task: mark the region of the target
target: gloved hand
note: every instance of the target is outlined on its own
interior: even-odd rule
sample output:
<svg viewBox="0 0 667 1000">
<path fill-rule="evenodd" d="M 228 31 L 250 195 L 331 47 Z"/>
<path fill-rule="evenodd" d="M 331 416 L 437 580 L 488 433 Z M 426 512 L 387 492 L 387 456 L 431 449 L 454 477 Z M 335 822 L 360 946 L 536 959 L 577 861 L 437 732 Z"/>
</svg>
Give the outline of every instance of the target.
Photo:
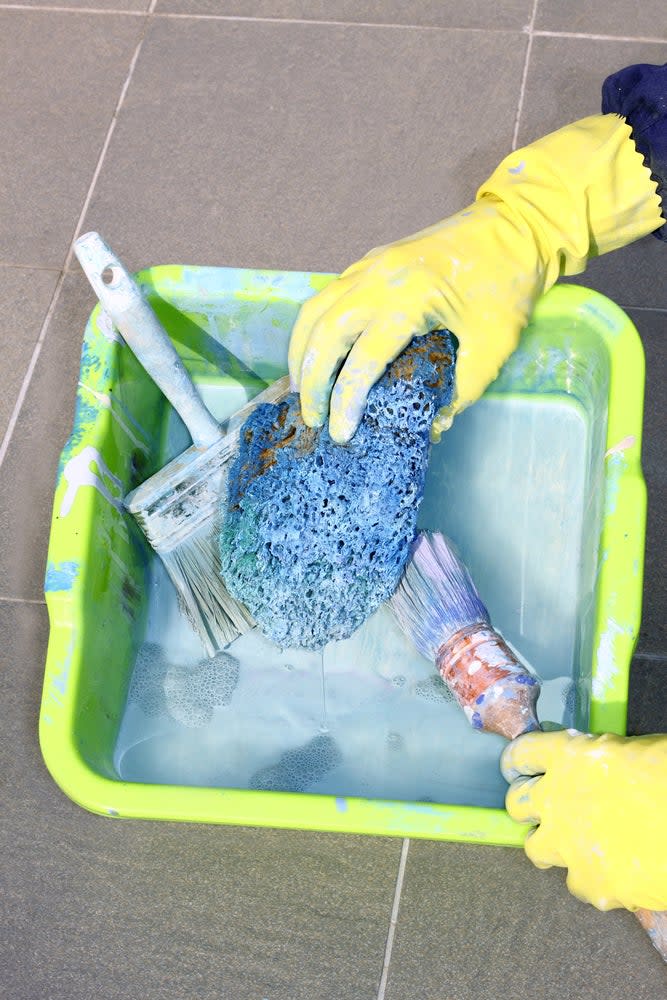
<svg viewBox="0 0 667 1000">
<path fill-rule="evenodd" d="M 560 866 L 568 868 L 567 886 L 574 895 L 603 911 L 614 908 L 667 910 L 667 735 L 646 736 L 625 738 L 613 735 L 591 736 L 570 730 L 557 732 L 534 732 L 519 737 L 505 749 L 501 759 L 502 774 L 511 784 L 506 797 L 507 813 L 517 821 L 540 825 L 525 840 L 525 852 L 538 868 Z"/>
<path fill-rule="evenodd" d="M 435 439 L 450 426 L 454 415 L 479 398 L 514 348 L 537 300 L 560 276 L 583 272 L 587 259 L 631 242 L 661 226 L 661 200 L 623 119 L 615 115 L 597 115 L 569 125 L 508 156 L 478 192 L 474 205 L 415 235 L 371 252 L 303 306 L 293 330 L 289 351 L 289 367 L 293 389 L 300 391 L 303 419 L 310 427 L 324 424 L 329 409 L 329 431 L 334 440 L 344 442 L 352 436 L 362 414 L 370 387 L 414 336 L 447 327 L 458 339 L 455 394 L 452 404 L 439 414 L 432 430 Z"/>
</svg>

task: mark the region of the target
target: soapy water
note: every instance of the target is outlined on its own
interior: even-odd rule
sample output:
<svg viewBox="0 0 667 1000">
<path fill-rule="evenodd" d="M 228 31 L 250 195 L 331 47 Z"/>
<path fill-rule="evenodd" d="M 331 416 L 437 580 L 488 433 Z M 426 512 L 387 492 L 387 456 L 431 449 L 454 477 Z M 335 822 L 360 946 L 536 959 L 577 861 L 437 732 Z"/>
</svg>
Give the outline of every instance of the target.
<svg viewBox="0 0 667 1000">
<path fill-rule="evenodd" d="M 285 752 L 276 763 L 260 770 L 250 779 L 250 788 L 255 790 L 294 791 L 305 791 L 308 787 L 317 783 L 331 770 L 336 768 L 342 761 L 342 754 L 336 742 L 329 733 L 317 735 L 305 745 Z"/>
<path fill-rule="evenodd" d="M 180 614 L 172 586 L 158 559 L 152 561 L 147 628 L 135 665 L 115 753 L 115 767 L 124 781 L 278 790 L 501 807 L 506 789 L 497 764 L 505 741 L 496 735 L 474 732 L 430 663 L 417 653 L 385 605 L 348 639 L 328 644 L 323 651 L 281 649 L 255 628 L 210 661 Z M 543 722 L 571 726 L 576 715 L 578 690 L 573 678 L 581 624 L 578 619 L 581 600 L 588 428 L 579 410 L 561 397 L 487 400 L 463 414 L 432 454 L 420 524 L 452 535 L 469 566 L 496 625 L 543 679 L 537 714 Z"/>
<path fill-rule="evenodd" d="M 194 664 L 175 665 L 169 663 L 162 647 L 152 642 L 147 642 L 140 647 L 133 674 L 129 694 L 129 701 L 136 703 L 147 717 L 158 717 L 164 715 L 189 728 L 196 728 L 206 725 L 211 721 L 215 708 L 229 703 L 238 681 L 238 661 L 226 653 L 221 652 L 213 658 L 206 657 Z"/>
</svg>

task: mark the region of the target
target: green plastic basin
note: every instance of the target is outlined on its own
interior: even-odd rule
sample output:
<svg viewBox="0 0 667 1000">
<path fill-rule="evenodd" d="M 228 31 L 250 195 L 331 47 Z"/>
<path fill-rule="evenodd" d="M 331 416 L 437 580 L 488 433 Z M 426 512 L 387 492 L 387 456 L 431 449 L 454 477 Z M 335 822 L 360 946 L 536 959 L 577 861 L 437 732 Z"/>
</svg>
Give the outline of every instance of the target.
<svg viewBox="0 0 667 1000">
<path fill-rule="evenodd" d="M 83 807 L 106 816 L 297 828 L 520 845 L 526 829 L 511 822 L 502 808 L 367 797 L 162 784 L 121 780 L 114 765 L 114 752 L 136 654 L 146 632 L 148 576 L 153 555 L 122 503 L 123 496 L 163 465 L 169 406 L 97 307 L 85 330 L 73 430 L 62 453 L 56 485 L 45 588 L 51 626 L 40 717 L 40 743 L 47 767 L 64 792 Z M 631 320 L 609 299 L 581 287 L 558 286 L 540 301 L 520 346 L 487 394 L 499 407 L 534 395 L 567 397 L 579 411 L 587 427 L 579 573 L 571 670 L 577 686 L 576 726 L 594 731 L 625 732 L 629 667 L 640 621 L 646 501 L 640 462 L 644 371 L 643 348 Z M 285 371 L 289 334 L 301 302 L 331 281 L 331 275 L 172 266 L 150 268 L 137 276 L 196 381 L 221 386 L 229 413 Z M 427 504 L 438 506 L 438 494 L 432 488 Z M 524 492 L 532 489 L 528 463 Z"/>
</svg>

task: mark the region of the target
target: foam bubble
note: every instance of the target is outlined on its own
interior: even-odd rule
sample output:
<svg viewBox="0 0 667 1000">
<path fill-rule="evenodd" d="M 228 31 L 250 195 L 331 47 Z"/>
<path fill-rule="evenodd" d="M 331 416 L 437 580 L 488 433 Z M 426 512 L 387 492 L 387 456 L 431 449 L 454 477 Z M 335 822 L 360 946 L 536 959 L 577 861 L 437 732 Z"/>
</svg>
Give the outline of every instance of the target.
<svg viewBox="0 0 667 1000">
<path fill-rule="evenodd" d="M 206 725 L 211 720 L 215 708 L 229 704 L 239 679 L 239 662 L 227 653 L 219 653 L 214 658 L 201 660 L 192 665 L 174 665 L 169 663 L 162 647 L 155 643 L 148 642 L 142 644 L 138 652 L 128 694 L 128 702 L 137 704 L 146 717 L 155 717 L 165 715 L 186 726 L 194 728 Z"/>
<path fill-rule="evenodd" d="M 387 736 L 387 746 L 390 751 L 397 752 L 403 749 L 404 743 L 402 735 L 397 732 L 389 732 Z"/>
<path fill-rule="evenodd" d="M 285 752 L 275 764 L 260 770 L 251 779 L 249 785 L 250 789 L 291 791 L 296 792 L 303 791 L 320 780 L 330 771 L 342 762 L 342 755 L 336 741 L 329 735 L 318 735 L 301 747 Z"/>
<path fill-rule="evenodd" d="M 131 679 L 128 697 L 128 702 L 137 704 L 146 716 L 155 717 L 163 714 L 166 710 L 166 700 L 164 690 L 164 681 L 168 668 L 163 649 L 155 643 L 143 643 L 139 649 Z"/>
<path fill-rule="evenodd" d="M 164 689 L 167 711 L 175 720 L 188 727 L 195 728 L 204 726 L 211 721 L 215 708 L 229 704 L 238 682 L 239 672 L 238 660 L 226 653 L 219 653 L 214 658 L 201 660 L 195 666 L 170 666 L 164 679 Z"/>
<path fill-rule="evenodd" d="M 431 702 L 451 702 L 455 699 L 439 675 L 434 674 L 415 686 L 415 692 L 416 696 Z"/>
<path fill-rule="evenodd" d="M 564 713 L 564 721 L 568 724 L 574 719 L 577 706 L 577 688 L 575 682 L 570 682 L 565 689 L 563 697 Z"/>
</svg>

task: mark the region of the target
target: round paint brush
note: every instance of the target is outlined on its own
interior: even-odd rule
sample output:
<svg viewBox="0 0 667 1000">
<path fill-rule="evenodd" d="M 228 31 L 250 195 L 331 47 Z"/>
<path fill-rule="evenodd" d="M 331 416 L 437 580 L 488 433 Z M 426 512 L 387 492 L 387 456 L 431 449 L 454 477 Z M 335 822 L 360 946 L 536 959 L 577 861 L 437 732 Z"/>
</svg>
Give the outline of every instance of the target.
<svg viewBox="0 0 667 1000">
<path fill-rule="evenodd" d="M 475 729 L 496 733 L 511 740 L 526 732 L 540 729 L 535 708 L 540 689 L 539 681 L 521 662 L 491 625 L 489 615 L 466 568 L 443 535 L 420 533 L 413 544 L 410 557 L 398 588 L 389 603 L 402 629 L 424 656 L 435 662 L 440 674 Z M 663 959 L 667 963 L 667 911 L 657 912 L 639 908 L 635 915 Z"/>
<path fill-rule="evenodd" d="M 474 729 L 500 734 L 510 741 L 525 732 L 540 728 L 535 708 L 540 689 L 539 681 L 518 658 L 492 626 L 488 612 L 479 595 L 467 569 L 452 549 L 451 543 L 440 533 L 420 533 L 413 544 L 410 557 L 398 588 L 389 602 L 400 626 L 421 653 L 435 664 L 443 680 L 462 708 Z"/>
</svg>

